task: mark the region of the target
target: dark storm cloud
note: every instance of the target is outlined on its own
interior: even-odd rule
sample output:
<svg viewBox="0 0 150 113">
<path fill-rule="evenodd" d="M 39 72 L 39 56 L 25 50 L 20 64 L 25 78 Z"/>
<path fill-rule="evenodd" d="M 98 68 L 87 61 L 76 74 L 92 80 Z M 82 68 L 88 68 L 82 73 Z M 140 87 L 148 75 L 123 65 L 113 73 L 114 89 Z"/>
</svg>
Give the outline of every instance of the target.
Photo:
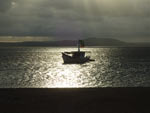
<svg viewBox="0 0 150 113">
<path fill-rule="evenodd" d="M 41 6 L 48 7 L 52 7 L 58 10 L 71 10 L 80 14 L 80 13 L 83 14 L 89 12 L 87 13 L 91 13 L 95 16 L 150 16 L 150 1 L 148 0 L 60 0 L 54 0 L 48 1 L 50 0 L 45 0 Z"/>
<path fill-rule="evenodd" d="M 0 0 L 0 12 L 4 12 L 10 9 L 11 5 L 11 2 L 13 1 L 9 0 Z"/>
<path fill-rule="evenodd" d="M 90 36 L 111 38 L 112 37 L 116 38 L 127 37 L 138 37 L 136 36 L 145 37 L 150 37 L 150 0 L 0 0 L 0 35 L 14 35 L 14 36 L 18 35 L 25 36 L 23 35 L 30 36 L 43 36 L 66 37 L 90 37 Z"/>
</svg>

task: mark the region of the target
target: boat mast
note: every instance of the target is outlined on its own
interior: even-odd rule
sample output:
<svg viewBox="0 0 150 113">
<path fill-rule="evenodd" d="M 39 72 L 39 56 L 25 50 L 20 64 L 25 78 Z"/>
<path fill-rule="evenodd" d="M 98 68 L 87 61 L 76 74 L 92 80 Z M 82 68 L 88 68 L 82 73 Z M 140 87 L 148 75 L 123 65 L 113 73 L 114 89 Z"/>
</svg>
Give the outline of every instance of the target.
<svg viewBox="0 0 150 113">
<path fill-rule="evenodd" d="M 78 52 L 80 52 L 80 41 L 78 39 L 78 45 L 77 43 L 78 47 Z"/>
</svg>

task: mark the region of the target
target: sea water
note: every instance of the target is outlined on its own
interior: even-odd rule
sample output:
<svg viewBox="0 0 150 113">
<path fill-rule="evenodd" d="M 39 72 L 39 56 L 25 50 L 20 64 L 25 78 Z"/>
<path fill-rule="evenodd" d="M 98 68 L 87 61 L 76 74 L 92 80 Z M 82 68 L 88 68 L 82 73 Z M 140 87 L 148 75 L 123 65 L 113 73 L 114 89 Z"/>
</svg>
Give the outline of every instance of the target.
<svg viewBox="0 0 150 113">
<path fill-rule="evenodd" d="M 88 62 L 84 64 L 63 64 L 62 54 L 61 53 L 65 51 L 76 51 L 78 48 L 68 47 L 1 47 L 0 50 L 0 88 L 55 88 L 90 87 L 150 87 L 150 48 L 142 47 L 101 47 L 90 47 L 81 49 L 82 51 L 86 51 L 86 55 L 91 57 L 91 58 L 96 60 L 92 62 Z"/>
</svg>

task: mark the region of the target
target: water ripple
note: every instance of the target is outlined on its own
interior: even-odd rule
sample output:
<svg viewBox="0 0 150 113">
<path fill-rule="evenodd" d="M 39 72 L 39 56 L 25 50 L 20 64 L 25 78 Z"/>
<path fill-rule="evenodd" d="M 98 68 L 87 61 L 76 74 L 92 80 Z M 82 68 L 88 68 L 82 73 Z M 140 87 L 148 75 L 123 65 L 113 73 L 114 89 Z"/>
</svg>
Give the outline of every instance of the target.
<svg viewBox="0 0 150 113">
<path fill-rule="evenodd" d="M 100 87 L 138 87 L 136 86 L 149 87 L 150 85 L 150 69 L 149 71 L 150 65 L 150 56 L 149 52 L 150 48 L 84 48 L 83 51 L 92 51 L 86 53 L 96 60 L 95 62 L 89 62 L 81 65 L 79 64 L 63 64 L 61 56 L 61 52 L 68 51 L 72 51 L 77 49 L 75 48 L 57 48 L 43 47 L 39 48 L 35 47 L 27 48 L 0 48 L 0 88 L 9 88 L 14 87 L 12 88 L 23 87 L 52 87 L 50 88 L 59 87 Z"/>
</svg>

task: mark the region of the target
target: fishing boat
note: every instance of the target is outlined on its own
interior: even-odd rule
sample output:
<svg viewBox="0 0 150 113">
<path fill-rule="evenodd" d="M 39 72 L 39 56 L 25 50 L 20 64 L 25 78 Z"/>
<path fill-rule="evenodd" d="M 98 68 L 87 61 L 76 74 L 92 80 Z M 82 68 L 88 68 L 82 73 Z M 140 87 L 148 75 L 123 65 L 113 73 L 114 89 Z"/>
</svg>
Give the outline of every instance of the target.
<svg viewBox="0 0 150 113">
<path fill-rule="evenodd" d="M 63 52 L 62 55 L 63 60 L 65 64 L 70 64 L 77 63 L 81 64 L 89 61 L 95 61 L 91 59 L 90 60 L 90 56 L 85 56 L 85 52 L 84 51 L 80 51 L 80 47 L 84 47 L 84 41 L 83 40 L 79 40 L 78 43 L 78 51 L 67 52 Z"/>
</svg>

